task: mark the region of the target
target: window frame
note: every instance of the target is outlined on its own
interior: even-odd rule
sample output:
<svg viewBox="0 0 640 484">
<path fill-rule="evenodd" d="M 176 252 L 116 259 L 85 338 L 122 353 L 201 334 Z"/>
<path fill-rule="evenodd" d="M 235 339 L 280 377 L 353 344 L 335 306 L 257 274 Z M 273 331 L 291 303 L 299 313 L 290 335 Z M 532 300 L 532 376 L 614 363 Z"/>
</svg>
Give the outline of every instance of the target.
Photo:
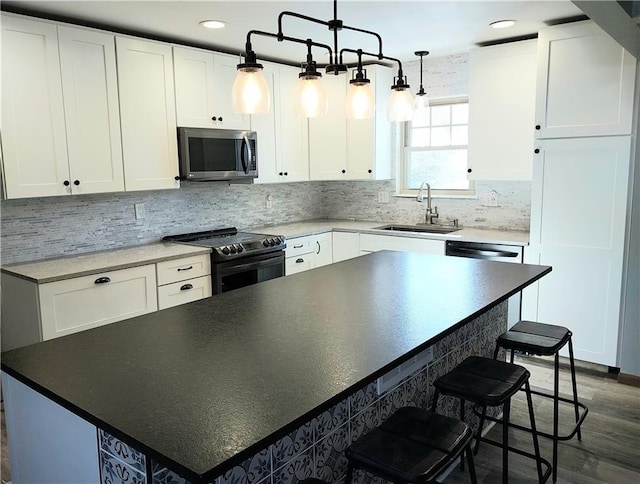
<svg viewBox="0 0 640 484">
<path fill-rule="evenodd" d="M 419 189 L 406 188 L 405 184 L 408 159 L 408 153 L 415 151 L 441 151 L 464 148 L 467 149 L 467 158 L 468 156 L 468 141 L 466 145 L 454 145 L 431 147 L 415 147 L 407 146 L 411 132 L 411 122 L 409 121 L 400 124 L 398 140 L 400 146 L 399 161 L 396 172 L 396 196 L 403 197 L 417 197 Z M 477 199 L 474 180 L 469 179 L 469 189 L 432 189 L 431 192 L 433 198 L 466 198 Z M 469 100 L 468 96 L 458 96 L 454 97 L 439 98 L 430 100 L 430 107 L 441 105 L 448 105 L 464 103 L 468 104 Z"/>
</svg>

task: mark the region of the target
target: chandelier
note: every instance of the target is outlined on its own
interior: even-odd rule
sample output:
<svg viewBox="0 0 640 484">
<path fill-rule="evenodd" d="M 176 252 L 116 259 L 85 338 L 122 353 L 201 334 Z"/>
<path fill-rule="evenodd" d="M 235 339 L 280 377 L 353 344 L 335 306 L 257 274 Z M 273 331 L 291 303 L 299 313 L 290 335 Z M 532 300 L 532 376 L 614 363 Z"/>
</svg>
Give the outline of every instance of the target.
<svg viewBox="0 0 640 484">
<path fill-rule="evenodd" d="M 406 77 L 403 73 L 401 60 L 383 55 L 381 36 L 375 32 L 345 25 L 337 16 L 337 0 L 333 0 L 333 19 L 325 21 L 291 11 L 282 11 L 278 17 L 278 32 L 272 33 L 253 29 L 247 33 L 244 58 L 244 62 L 237 65 L 237 75 L 232 88 L 233 110 L 238 113 L 247 114 L 267 113 L 270 106 L 270 97 L 267 83 L 262 73 L 264 67 L 258 62 L 250 38 L 255 35 L 274 38 L 280 42 L 287 41 L 305 45 L 307 49 L 306 60 L 302 65 L 296 92 L 296 113 L 309 118 L 319 117 L 327 113 L 327 95 L 322 82 L 322 76 L 313 57 L 312 49 L 322 49 L 328 51 L 329 63 L 325 69 L 326 74 L 339 75 L 347 72 L 347 66 L 343 61 L 343 53 L 357 54 L 357 64 L 350 80 L 346 100 L 346 116 L 352 119 L 372 118 L 375 110 L 375 97 L 362 62 L 362 56 L 372 57 L 380 61 L 385 60 L 396 62 L 398 66 L 397 76 L 393 77 L 393 83 L 387 105 L 387 118 L 393 122 L 407 121 L 413 118 L 413 100 Z M 310 39 L 303 39 L 284 35 L 282 22 L 285 15 L 327 26 L 333 34 L 333 46 Z M 339 48 L 339 34 L 340 30 L 350 30 L 377 38 L 378 53 L 367 52 L 361 49 Z"/>
</svg>

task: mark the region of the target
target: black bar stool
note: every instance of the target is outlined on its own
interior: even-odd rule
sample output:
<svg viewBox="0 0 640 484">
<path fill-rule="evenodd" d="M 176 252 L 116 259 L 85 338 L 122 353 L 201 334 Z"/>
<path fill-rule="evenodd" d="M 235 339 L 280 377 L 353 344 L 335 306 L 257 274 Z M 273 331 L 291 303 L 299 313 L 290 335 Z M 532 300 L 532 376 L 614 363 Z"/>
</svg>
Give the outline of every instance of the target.
<svg viewBox="0 0 640 484">
<path fill-rule="evenodd" d="M 471 447 L 473 432 L 466 423 L 416 407 L 403 407 L 398 410 L 379 426 L 363 436 L 346 449 L 345 455 L 348 460 L 348 466 L 345 484 L 351 484 L 354 469 L 359 468 L 367 471 L 377 476 L 395 483 L 435 483 L 435 478 L 439 475 L 464 452 L 466 456 L 470 478 L 473 484 L 477 483 Z"/>
<path fill-rule="evenodd" d="M 510 351 L 510 360 L 513 364 L 515 351 L 523 352 L 534 355 L 547 356 L 555 355 L 554 364 L 554 394 L 532 390 L 531 393 L 553 399 L 554 403 L 553 418 L 553 434 L 537 431 L 538 434 L 553 441 L 553 455 L 552 459 L 554 483 L 557 479 L 558 441 L 571 440 L 575 434 L 581 441 L 581 426 L 588 412 L 588 408 L 578 400 L 572 340 L 572 332 L 565 327 L 530 321 L 519 321 L 508 331 L 498 337 L 494 354 L 495 360 L 501 347 Z M 573 395 L 573 400 L 559 396 L 559 351 L 568 343 Z M 559 423 L 558 414 L 560 401 L 574 405 L 575 425 L 570 432 L 565 435 L 559 435 Z M 512 425 L 523 430 L 532 430 L 522 426 Z"/>
<path fill-rule="evenodd" d="M 521 366 L 488 358 L 470 356 L 452 370 L 434 381 L 435 393 L 431 411 L 435 411 L 440 394 L 447 395 L 460 398 L 460 419 L 465 420 L 464 409 L 466 400 L 471 401 L 483 409 L 483 421 L 486 416 L 486 407 L 503 406 L 503 420 L 491 419 L 503 423 L 502 442 L 493 441 L 481 435 L 483 422 L 479 426 L 476 438 L 476 453 L 478 448 L 479 440 L 503 449 L 502 479 L 504 484 L 508 483 L 508 455 L 509 451 L 534 459 L 536 463 L 539 483 L 543 484 L 548 478 L 551 472 L 551 464 L 540 456 L 539 446 L 537 437 L 530 389 L 528 380 L 530 375 L 527 369 Z M 532 431 L 534 454 L 509 446 L 508 433 L 511 397 L 524 386 L 527 395 L 528 409 Z M 542 465 L 547 468 L 543 474 Z"/>
</svg>

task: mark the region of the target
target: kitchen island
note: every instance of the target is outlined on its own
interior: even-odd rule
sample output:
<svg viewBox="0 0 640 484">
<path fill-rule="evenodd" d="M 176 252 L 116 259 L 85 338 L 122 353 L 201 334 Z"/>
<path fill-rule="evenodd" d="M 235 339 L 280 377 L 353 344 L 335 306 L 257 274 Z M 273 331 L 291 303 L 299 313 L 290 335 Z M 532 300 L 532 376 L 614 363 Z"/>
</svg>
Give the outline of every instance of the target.
<svg viewBox="0 0 640 484">
<path fill-rule="evenodd" d="M 431 381 L 470 354 L 491 355 L 495 338 L 506 326 L 506 299 L 549 272 L 549 267 L 385 251 L 281 278 L 158 312 L 4 353 L 2 357 L 3 383 L 13 480 L 17 482 L 239 482 L 290 482 L 313 475 L 334 482 L 345 473 L 342 452 L 350 442 L 381 422 L 397 407 L 412 404 L 426 406 L 432 390 Z M 392 378 L 401 364 L 413 362 L 419 354 L 424 365 L 380 394 L 375 381 L 380 377 Z M 453 413 L 452 402 L 443 399 L 443 413 Z"/>
</svg>

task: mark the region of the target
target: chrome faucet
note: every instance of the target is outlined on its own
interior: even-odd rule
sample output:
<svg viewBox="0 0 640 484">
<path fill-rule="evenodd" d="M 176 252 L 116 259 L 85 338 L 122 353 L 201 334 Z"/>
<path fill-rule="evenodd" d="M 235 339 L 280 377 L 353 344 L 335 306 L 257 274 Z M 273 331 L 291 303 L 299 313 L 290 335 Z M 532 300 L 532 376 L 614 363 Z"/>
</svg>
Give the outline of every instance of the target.
<svg viewBox="0 0 640 484">
<path fill-rule="evenodd" d="M 434 219 L 437 219 L 439 216 L 436 206 L 432 210 L 431 201 L 431 188 L 429 183 L 425 179 L 422 183 L 420 187 L 419 192 L 416 198 L 417 202 L 422 202 L 424 199 L 423 195 L 424 187 L 427 186 L 427 205 L 425 217 L 425 223 L 429 225 L 434 224 Z"/>
</svg>

